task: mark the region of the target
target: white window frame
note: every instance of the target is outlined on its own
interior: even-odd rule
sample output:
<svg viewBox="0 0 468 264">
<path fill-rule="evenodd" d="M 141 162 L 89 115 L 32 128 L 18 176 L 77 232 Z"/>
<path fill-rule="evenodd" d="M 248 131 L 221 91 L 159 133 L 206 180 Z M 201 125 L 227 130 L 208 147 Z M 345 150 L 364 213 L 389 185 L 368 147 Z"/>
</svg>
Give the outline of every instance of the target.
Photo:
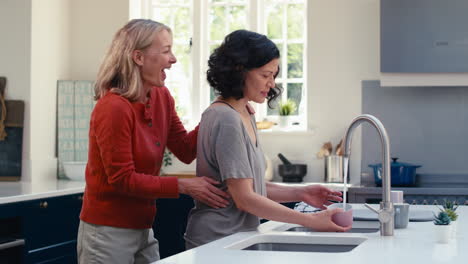
<svg viewBox="0 0 468 264">
<path fill-rule="evenodd" d="M 192 6 L 192 48 L 191 52 L 192 66 L 192 81 L 193 85 L 192 94 L 192 123 L 188 126 L 193 126 L 198 123 L 202 113 L 210 103 L 210 88 L 206 80 L 207 61 L 209 57 L 209 46 L 216 43 L 209 42 L 208 17 L 209 9 L 211 5 L 208 0 L 191 0 Z M 307 56 L 308 50 L 307 23 L 305 22 L 304 27 L 303 40 L 288 40 L 285 38 L 279 40 L 283 43 L 303 43 L 303 77 L 286 79 L 282 78 L 277 78 L 277 83 L 284 86 L 287 83 L 302 83 L 302 108 L 297 110 L 301 113 L 290 118 L 295 122 L 299 122 L 300 126 L 299 130 L 306 130 L 308 121 L 308 85 Z M 267 0 L 246 0 L 247 20 L 247 29 L 264 34 L 268 33 L 264 21 L 264 12 L 260 12 L 268 2 Z M 129 0 L 131 18 L 152 18 L 153 2 L 158 0 Z M 256 110 L 256 117 L 258 121 L 262 120 L 266 118 L 271 121 L 278 122 L 278 115 L 267 115 L 266 101 L 263 105 L 253 104 Z M 282 58 L 280 66 L 285 75 L 287 70 L 287 48 L 285 44 L 280 51 Z M 304 21 L 309 21 L 307 20 L 307 9 L 308 1 L 292 0 L 278 0 L 290 3 L 304 3 Z M 287 23 L 283 22 L 283 36 L 287 36 Z M 238 5 L 239 1 L 229 0 L 225 4 L 229 5 Z M 287 96 L 286 89 L 281 96 L 284 101 Z M 286 20 L 286 13 L 282 18 Z M 278 39 L 272 39 L 276 43 Z M 283 12 L 288 12 L 285 8 Z"/>
</svg>

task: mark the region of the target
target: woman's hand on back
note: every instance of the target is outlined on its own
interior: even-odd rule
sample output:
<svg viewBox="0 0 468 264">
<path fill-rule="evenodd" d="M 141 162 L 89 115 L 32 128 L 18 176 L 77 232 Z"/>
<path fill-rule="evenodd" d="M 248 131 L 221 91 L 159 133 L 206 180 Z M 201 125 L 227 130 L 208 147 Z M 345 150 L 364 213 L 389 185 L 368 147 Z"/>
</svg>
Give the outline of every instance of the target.
<svg viewBox="0 0 468 264">
<path fill-rule="evenodd" d="M 229 194 L 221 190 L 214 185 L 220 184 L 219 182 L 205 176 L 201 176 L 203 177 L 189 178 L 178 179 L 179 193 L 190 195 L 194 199 L 206 204 L 211 207 L 216 208 L 223 208 L 230 204 L 228 200 L 230 198 Z"/>
</svg>

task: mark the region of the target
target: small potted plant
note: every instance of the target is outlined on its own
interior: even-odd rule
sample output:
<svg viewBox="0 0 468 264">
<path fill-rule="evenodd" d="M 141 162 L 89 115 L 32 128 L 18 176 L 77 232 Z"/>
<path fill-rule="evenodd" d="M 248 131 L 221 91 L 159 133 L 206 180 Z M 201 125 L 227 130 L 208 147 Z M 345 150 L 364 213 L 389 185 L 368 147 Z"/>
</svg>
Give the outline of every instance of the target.
<svg viewBox="0 0 468 264">
<path fill-rule="evenodd" d="M 451 224 L 450 226 L 451 221 L 449 216 L 448 215 L 445 211 L 440 211 L 436 216 L 435 214 L 434 219 L 433 221 L 435 225 L 436 231 L 435 229 L 436 234 L 436 238 L 437 242 L 442 243 L 448 243 L 449 240 L 451 235 Z"/>
<path fill-rule="evenodd" d="M 163 159 L 163 165 L 160 170 L 160 175 L 164 175 L 166 173 L 165 168 L 171 166 L 172 164 L 172 152 L 171 152 L 166 148 L 164 152 Z"/>
<path fill-rule="evenodd" d="M 295 102 L 290 99 L 287 100 L 279 103 L 279 126 L 283 128 L 287 127 L 289 124 L 289 117 L 292 113 L 296 111 L 297 107 Z"/>
<path fill-rule="evenodd" d="M 456 232 L 457 223 L 458 215 L 456 212 L 457 208 L 458 210 L 458 205 L 457 205 L 453 202 L 449 200 L 445 200 L 443 206 L 443 210 L 440 210 L 446 212 L 451 221 L 452 236 L 455 236 Z"/>
</svg>

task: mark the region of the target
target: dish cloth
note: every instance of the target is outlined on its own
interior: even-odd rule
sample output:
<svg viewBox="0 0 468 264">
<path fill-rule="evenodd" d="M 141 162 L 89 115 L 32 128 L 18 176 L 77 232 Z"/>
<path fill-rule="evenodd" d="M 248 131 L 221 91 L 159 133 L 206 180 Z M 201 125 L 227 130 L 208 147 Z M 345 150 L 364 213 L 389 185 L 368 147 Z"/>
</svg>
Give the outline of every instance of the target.
<svg viewBox="0 0 468 264">
<path fill-rule="evenodd" d="M 321 211 L 321 209 L 314 207 L 304 202 L 298 202 L 300 203 L 296 203 L 294 207 L 294 210 L 297 211 L 304 213 L 312 213 L 316 212 Z"/>
</svg>

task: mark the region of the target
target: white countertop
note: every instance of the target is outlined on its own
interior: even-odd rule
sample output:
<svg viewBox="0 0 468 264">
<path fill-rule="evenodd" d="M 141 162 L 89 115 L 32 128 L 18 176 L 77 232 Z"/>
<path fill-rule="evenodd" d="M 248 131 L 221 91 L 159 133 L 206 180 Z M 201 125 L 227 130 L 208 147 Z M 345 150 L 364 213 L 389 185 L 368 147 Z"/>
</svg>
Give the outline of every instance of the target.
<svg viewBox="0 0 468 264">
<path fill-rule="evenodd" d="M 32 200 L 37 199 L 80 193 L 84 192 L 85 182 L 83 181 L 57 180 L 50 180 L 52 181 L 36 182 L 0 182 L 0 204 Z"/>
<path fill-rule="evenodd" d="M 461 223 L 468 223 L 468 206 L 460 206 L 457 211 L 459 215 L 456 237 L 451 239 L 448 244 L 441 244 L 436 242 L 435 233 L 435 225 L 431 222 L 409 222 L 407 229 L 395 229 L 394 236 L 388 237 L 382 237 L 379 232 L 373 233 L 331 233 L 309 232 L 283 232 L 275 230 L 285 230 L 284 226 L 289 224 L 271 221 L 263 224 L 254 232 L 241 232 L 207 244 L 161 260 L 155 263 L 176 264 L 194 264 L 227 263 L 258 264 L 262 263 L 273 264 L 282 264 L 287 263 L 302 264 L 319 263 L 323 264 L 330 263 L 357 263 L 361 264 L 390 263 L 407 264 L 422 263 L 466 263 L 468 259 L 468 227 Z M 262 234 L 306 236 L 342 237 L 366 238 L 364 242 L 349 252 L 339 253 L 286 252 L 274 251 L 249 251 L 225 248 Z M 430 210 L 437 212 L 437 207 L 429 205 L 411 205 L 410 210 Z M 359 204 L 354 204 L 353 208 L 364 208 Z"/>
<path fill-rule="evenodd" d="M 298 186 L 317 185 L 321 185 L 334 190 L 341 191 L 343 190 L 344 184 L 342 183 L 334 183 L 314 182 L 302 182 L 298 183 L 282 182 L 272 181 L 272 183 L 288 186 Z M 354 186 L 354 185 L 347 183 L 349 184 L 346 184 L 348 189 Z"/>
<path fill-rule="evenodd" d="M 38 199 L 42 198 L 59 196 L 84 192 L 85 182 L 83 181 L 75 181 L 56 179 L 58 180 L 54 180 L 39 182 L 26 182 L 22 181 L 16 182 L 0 182 L 0 204 L 23 201 Z M 319 184 L 335 190 L 343 190 L 343 183 L 316 183 L 312 182 L 292 183 L 274 182 L 278 184 L 292 186 L 299 186 Z M 348 184 L 348 188 L 353 186 Z"/>
</svg>

